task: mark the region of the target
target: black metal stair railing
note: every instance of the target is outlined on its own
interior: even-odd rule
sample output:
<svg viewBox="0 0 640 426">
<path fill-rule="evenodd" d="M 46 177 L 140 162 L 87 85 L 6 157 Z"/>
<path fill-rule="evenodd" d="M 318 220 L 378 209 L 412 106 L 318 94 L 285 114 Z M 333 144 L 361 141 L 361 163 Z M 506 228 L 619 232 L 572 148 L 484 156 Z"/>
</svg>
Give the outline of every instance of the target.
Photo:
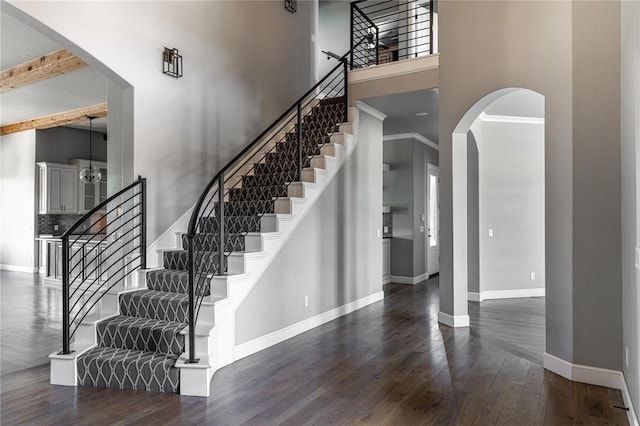
<svg viewBox="0 0 640 426">
<path fill-rule="evenodd" d="M 435 6 L 435 0 L 360 0 L 351 3 L 351 25 L 352 69 L 360 68 L 428 55 L 436 52 L 434 33 L 436 25 Z M 369 36 L 367 44 L 355 48 L 355 44 L 364 36 Z"/>
<path fill-rule="evenodd" d="M 62 354 L 71 354 L 71 342 L 78 327 L 88 314 L 92 313 L 105 294 L 118 284 L 123 282 L 138 269 L 146 269 L 146 179 L 139 177 L 136 181 L 105 200 L 83 216 L 62 235 L 62 333 L 63 345 Z"/>
<path fill-rule="evenodd" d="M 262 217 L 272 209 L 277 197 L 287 197 L 287 189 L 292 182 L 302 181 L 303 170 L 311 165 L 311 158 L 320 152 L 321 147 L 329 143 L 331 134 L 339 130 L 339 125 L 347 121 L 348 101 L 347 92 L 348 53 L 339 58 L 339 64 L 334 68 L 290 107 L 273 123 L 217 173 L 207 185 L 196 203 L 191 216 L 186 239 L 188 253 L 189 293 L 189 363 L 198 362 L 195 356 L 195 326 L 205 293 L 204 288 L 208 276 L 226 274 L 228 256 L 249 231 L 258 228 Z M 264 193 L 272 182 L 279 182 L 276 192 Z M 246 202 L 239 194 L 245 196 L 260 196 L 258 201 Z M 206 240 L 207 236 L 215 238 L 215 242 Z M 321 129 L 331 129 L 323 134 Z M 317 122 L 326 124 L 318 127 Z"/>
</svg>

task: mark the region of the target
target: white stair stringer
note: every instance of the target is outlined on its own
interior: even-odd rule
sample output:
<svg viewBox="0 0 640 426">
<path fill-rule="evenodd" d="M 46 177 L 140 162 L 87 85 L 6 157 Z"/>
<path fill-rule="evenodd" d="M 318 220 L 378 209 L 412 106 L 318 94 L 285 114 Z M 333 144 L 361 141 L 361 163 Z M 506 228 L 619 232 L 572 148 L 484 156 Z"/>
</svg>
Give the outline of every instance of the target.
<svg viewBox="0 0 640 426">
<path fill-rule="evenodd" d="M 228 274 L 223 276 L 213 276 L 210 283 L 211 289 L 210 296 L 205 297 L 198 318 L 196 328 L 196 353 L 197 363 L 188 363 L 188 349 L 179 359 L 175 366 L 180 369 L 180 395 L 209 397 L 210 391 L 210 382 L 215 371 L 234 362 L 235 334 L 235 313 L 237 309 L 308 212 L 357 146 L 358 109 L 349 107 L 349 122 L 342 124 L 337 132 L 330 137 L 330 142 L 321 148 L 321 154 L 314 157 L 310 167 L 304 169 L 302 182 L 292 182 L 288 189 L 288 196 L 276 199 L 274 214 L 265 214 L 261 219 L 261 233 L 247 233 L 245 240 L 245 252 L 231 252 L 228 257 Z M 181 234 L 174 225 L 171 229 L 173 236 L 165 238 L 175 240 L 175 249 L 154 249 L 157 253 L 157 264 L 161 265 L 164 251 L 181 248 Z M 188 348 L 188 331 L 184 331 L 187 344 Z"/>
<path fill-rule="evenodd" d="M 357 129 L 358 113 L 357 108 L 349 108 L 349 115 L 351 122 L 340 125 L 341 131 L 331 136 L 331 143 L 323 148 L 323 155 L 315 157 L 312 167 L 303 170 L 303 182 L 293 182 L 288 189 L 289 196 L 276 199 L 275 214 L 264 215 L 261 222 L 262 233 L 248 233 L 245 238 L 245 251 L 231 253 L 228 258 L 228 275 L 213 277 L 211 283 L 211 297 L 225 297 L 229 302 L 220 311 L 216 310 L 216 320 L 209 347 L 213 354 L 209 379 L 217 369 L 230 364 L 234 361 L 235 337 L 235 312 L 307 213 L 313 206 L 327 186 L 335 176 L 344 162 L 350 157 L 358 144 L 358 135 L 343 131 Z M 205 320 L 200 316 L 197 321 Z M 183 386 L 181 381 L 181 394 Z"/>
</svg>

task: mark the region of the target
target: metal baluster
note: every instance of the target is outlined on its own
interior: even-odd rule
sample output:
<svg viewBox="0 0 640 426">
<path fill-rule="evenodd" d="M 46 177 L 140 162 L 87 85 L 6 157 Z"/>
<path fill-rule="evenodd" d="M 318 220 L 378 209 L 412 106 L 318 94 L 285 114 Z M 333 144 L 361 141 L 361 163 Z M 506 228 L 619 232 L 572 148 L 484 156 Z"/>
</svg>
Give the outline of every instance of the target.
<svg viewBox="0 0 640 426">
<path fill-rule="evenodd" d="M 343 58 L 343 62 L 344 68 L 343 67 L 344 81 L 344 116 L 343 118 L 345 123 L 348 122 L 348 105 L 349 107 L 348 100 L 348 66 L 346 58 Z"/>
<path fill-rule="evenodd" d="M 375 29 L 376 31 L 375 45 L 376 53 L 376 62 L 375 60 L 376 65 L 379 65 L 379 29 L 376 25 Z"/>
<path fill-rule="evenodd" d="M 354 39 L 353 35 L 354 31 L 354 8 L 355 6 L 352 2 L 350 10 L 350 57 L 351 69 L 353 69 L 354 65 L 353 66 L 354 57 L 353 53 L 354 47 Z"/>
<path fill-rule="evenodd" d="M 434 0 L 430 0 L 429 22 L 429 36 L 430 54 L 434 54 L 433 43 L 433 24 Z"/>
<path fill-rule="evenodd" d="M 69 283 L 69 236 L 63 236 L 62 239 L 62 305 L 63 303 L 62 312 L 62 332 L 63 346 L 62 354 L 70 354 L 70 335 L 69 337 L 70 325 L 69 298 L 70 294 Z"/>
<path fill-rule="evenodd" d="M 141 211 L 142 216 L 141 225 L 141 268 L 146 270 L 147 260 L 147 255 L 146 251 L 147 247 L 146 240 L 146 205 L 147 201 L 146 192 L 146 178 L 144 179 L 140 176 L 138 178 L 141 182 L 141 198 L 142 196 Z"/>
<path fill-rule="evenodd" d="M 225 216 L 224 205 L 224 173 L 220 173 L 218 181 L 218 195 L 219 217 L 219 226 L 220 236 L 219 245 L 218 268 L 218 275 L 224 275 L 224 269 L 225 235 L 225 231 L 224 220 Z"/>
<path fill-rule="evenodd" d="M 189 307 L 188 311 L 189 317 L 189 359 L 188 363 L 197 363 L 198 361 L 195 357 L 195 287 L 194 282 L 195 278 L 194 273 L 194 243 L 193 245 L 194 236 L 191 232 L 187 235 L 188 245 L 188 274 L 189 278 L 188 285 Z"/>
<path fill-rule="evenodd" d="M 298 179 L 300 182 L 302 181 L 303 161 L 302 133 L 302 106 L 301 102 L 298 102 L 297 107 L 297 136 L 298 158 Z"/>
</svg>

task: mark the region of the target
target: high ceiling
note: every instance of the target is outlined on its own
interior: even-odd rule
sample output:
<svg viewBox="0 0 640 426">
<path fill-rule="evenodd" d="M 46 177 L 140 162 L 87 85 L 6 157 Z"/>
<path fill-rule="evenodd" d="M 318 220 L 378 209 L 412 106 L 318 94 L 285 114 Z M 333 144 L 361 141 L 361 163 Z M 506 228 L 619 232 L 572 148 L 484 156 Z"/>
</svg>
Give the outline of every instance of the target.
<svg viewBox="0 0 640 426">
<path fill-rule="evenodd" d="M 107 79 L 89 67 L 86 67 L 45 80 L 4 92 L 0 96 L 0 122 L 2 126 L 101 103 L 107 102 Z M 0 12 L 0 68 L 4 70 L 60 49 L 61 47 L 43 35 L 3 12 Z M 106 131 L 107 117 L 94 120 L 94 129 Z M 88 127 L 88 123 L 76 123 L 76 126 Z"/>
<path fill-rule="evenodd" d="M 437 88 L 371 98 L 363 101 L 389 116 L 384 120 L 383 131 L 385 135 L 412 133 L 417 133 L 436 143 L 439 141 L 438 128 L 438 102 L 439 91 Z"/>
</svg>

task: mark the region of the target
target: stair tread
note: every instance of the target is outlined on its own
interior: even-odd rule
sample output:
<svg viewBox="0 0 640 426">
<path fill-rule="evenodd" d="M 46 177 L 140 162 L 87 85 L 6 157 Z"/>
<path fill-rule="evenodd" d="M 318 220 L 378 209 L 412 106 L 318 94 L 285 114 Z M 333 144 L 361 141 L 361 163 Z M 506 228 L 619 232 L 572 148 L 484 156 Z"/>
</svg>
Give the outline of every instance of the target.
<svg viewBox="0 0 640 426">
<path fill-rule="evenodd" d="M 188 324 L 172 321 L 120 315 L 101 322 L 97 327 L 97 336 L 99 345 L 105 347 L 147 351 L 179 355 L 184 352 L 185 340 L 182 332 Z"/>
</svg>

